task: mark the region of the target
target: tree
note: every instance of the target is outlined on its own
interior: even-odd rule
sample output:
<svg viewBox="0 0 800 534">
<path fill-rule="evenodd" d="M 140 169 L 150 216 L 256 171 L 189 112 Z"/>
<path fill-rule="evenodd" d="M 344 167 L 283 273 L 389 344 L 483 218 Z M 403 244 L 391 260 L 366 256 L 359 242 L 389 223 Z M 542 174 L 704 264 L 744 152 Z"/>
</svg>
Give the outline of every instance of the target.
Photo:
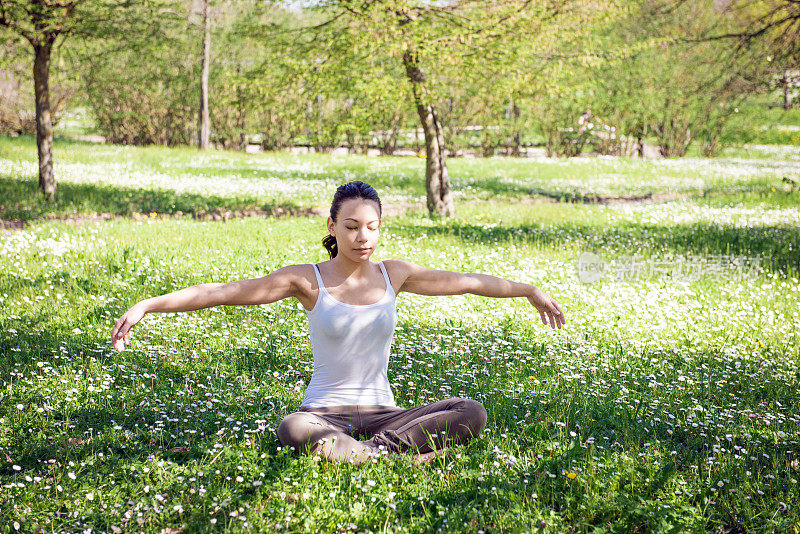
<svg viewBox="0 0 800 534">
<path fill-rule="evenodd" d="M 796 0 L 729 0 L 722 4 L 728 19 L 736 23 L 732 29 L 729 24 L 722 28 L 711 28 L 699 37 L 708 40 L 736 40 L 739 51 L 748 48 L 756 43 L 767 46 L 765 52 L 774 60 L 787 60 L 796 65 L 800 57 L 800 3 Z"/>
<path fill-rule="evenodd" d="M 44 0 L 0 0 L 0 26 L 8 28 L 23 36 L 32 46 L 34 58 L 33 63 L 33 72 L 35 99 L 37 141 L 39 168 L 39 187 L 48 200 L 54 201 L 56 186 L 53 170 L 53 136 L 49 87 L 51 55 L 55 41 L 60 36 L 65 37 L 72 30 L 73 19 L 76 7 L 85 0 L 62 0 L 58 1 Z"/>
<path fill-rule="evenodd" d="M 642 101 L 649 105 L 649 127 L 658 140 L 660 152 L 665 156 L 683 156 L 695 138 L 701 142 L 704 155 L 713 156 L 731 134 L 729 125 L 745 99 L 756 90 L 767 63 L 762 59 L 763 45 L 743 47 L 732 46 L 730 41 L 706 37 L 713 34 L 734 34 L 739 23 L 721 3 L 700 3 L 680 2 L 676 4 L 642 1 L 637 10 L 637 17 L 626 22 L 625 30 L 641 43 L 638 51 L 632 58 L 632 63 L 638 63 L 638 85 L 648 88 Z M 619 70 L 628 75 L 627 68 Z"/>
<path fill-rule="evenodd" d="M 465 79 L 463 74 L 456 74 L 465 57 L 494 48 L 508 46 L 510 41 L 501 38 L 508 33 L 537 41 L 539 37 L 534 32 L 564 17 L 587 20 L 583 15 L 592 11 L 591 4 L 576 1 L 558 3 L 528 0 L 509 0 L 490 2 L 474 0 L 456 0 L 445 2 L 431 2 L 399 0 L 356 2 L 349 0 L 329 1 L 317 3 L 308 10 L 319 13 L 322 21 L 307 28 L 321 48 L 329 51 L 322 62 L 329 70 L 334 63 L 346 72 L 354 63 L 384 58 L 393 59 L 402 65 L 404 78 L 425 137 L 426 157 L 425 179 L 428 211 L 431 215 L 450 216 L 455 212 L 446 162 L 446 142 L 438 106 L 450 93 L 449 81 Z"/>
<path fill-rule="evenodd" d="M 6 28 L 0 28 L 0 134 L 21 135 L 19 134 L 37 135 L 34 86 L 30 73 L 30 44 L 21 36 Z M 51 117 L 54 129 L 61 115 L 77 90 L 77 82 L 61 70 L 55 77 L 51 77 L 50 89 L 51 99 Z M 64 64 L 64 56 L 57 48 L 51 61 L 55 64 Z"/>
<path fill-rule="evenodd" d="M 209 144 L 209 136 L 210 132 L 208 91 L 209 81 L 210 45 L 209 4 L 209 0 L 201 0 L 202 4 L 203 48 L 201 58 L 201 72 L 200 95 L 198 139 L 198 145 L 201 150 L 207 149 Z"/>
<path fill-rule="evenodd" d="M 738 59 L 756 56 L 769 64 L 769 68 L 753 70 L 753 74 L 761 77 L 762 84 L 771 88 L 776 84 L 782 89 L 784 110 L 791 107 L 790 88 L 800 80 L 800 2 L 796 0 L 728 0 L 717 4 L 725 16 L 720 18 L 721 25 L 705 27 L 702 31 L 689 35 L 689 42 L 720 42 L 733 44 L 732 51 Z M 681 6 L 685 0 L 666 0 L 668 5 Z"/>
<path fill-rule="evenodd" d="M 121 31 L 118 21 L 123 13 L 140 4 L 140 0 L 0 0 L 0 27 L 5 27 L 20 35 L 31 45 L 33 53 L 33 73 L 39 170 L 39 186 L 47 200 L 54 200 L 56 192 L 56 183 L 53 170 L 53 134 L 50 83 L 51 56 L 57 42 L 60 47 L 70 35 L 86 44 Z M 143 16 L 136 25 L 140 35 L 149 35 L 147 28 L 158 27 L 158 9 L 163 6 L 164 0 L 149 0 Z M 89 64 L 85 56 L 80 64 Z"/>
<path fill-rule="evenodd" d="M 85 95 L 99 130 L 109 142 L 132 144 L 197 144 L 200 64 L 196 59 L 202 40 L 190 18 L 191 3 L 181 0 L 150 0 L 143 2 L 138 1 L 114 12 L 113 18 L 96 19 L 92 26 L 81 26 L 75 46 L 70 47 L 70 66 L 79 72 Z"/>
</svg>

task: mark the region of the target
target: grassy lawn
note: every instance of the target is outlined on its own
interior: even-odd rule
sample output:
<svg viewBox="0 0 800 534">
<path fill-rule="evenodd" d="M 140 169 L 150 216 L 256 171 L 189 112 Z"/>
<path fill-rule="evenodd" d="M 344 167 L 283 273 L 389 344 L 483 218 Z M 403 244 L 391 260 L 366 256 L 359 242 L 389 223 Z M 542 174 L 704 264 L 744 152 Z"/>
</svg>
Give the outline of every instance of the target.
<svg viewBox="0 0 800 534">
<path fill-rule="evenodd" d="M 740 152 L 722 158 L 650 161 L 618 159 L 526 160 L 450 160 L 458 202 L 455 219 L 430 221 L 419 209 L 385 218 L 381 245 L 373 259 L 404 258 L 432 268 L 489 273 L 540 286 L 562 305 L 569 321 L 562 331 L 547 329 L 524 299 L 488 299 L 476 296 L 426 297 L 401 293 L 389 376 L 399 406 L 409 407 L 451 396 L 471 397 L 485 404 L 490 418 L 484 436 L 427 465 L 415 467 L 405 454 L 361 466 L 325 464 L 281 449 L 274 431 L 282 417 L 298 409 L 313 368 L 305 315 L 294 300 L 259 307 L 222 307 L 189 313 L 148 315 L 135 329 L 129 351 L 113 353 L 108 339 L 115 319 L 137 300 L 194 284 L 261 276 L 285 264 L 324 261 L 322 217 L 245 218 L 218 223 L 166 216 L 177 211 L 325 205 L 337 184 L 356 178 L 375 184 L 385 203 L 423 201 L 420 159 L 210 153 L 199 155 L 192 149 L 136 148 L 57 142 L 55 167 L 62 197 L 54 207 L 41 202 L 36 191 L 35 143 L 0 138 L 0 218 L 31 220 L 23 229 L 0 233 L 0 530 L 33 532 L 159 532 L 168 527 L 185 531 L 318 532 L 791 532 L 798 526 L 800 330 L 800 199 L 781 178 L 797 169 L 796 157 Z M 669 203 L 554 203 L 559 198 L 642 196 L 648 194 L 678 197 Z M 76 225 L 40 217 L 93 212 L 157 214 Z M 590 284 L 579 276 L 578 260 L 590 252 L 605 263 L 604 277 Z"/>
<path fill-rule="evenodd" d="M 294 155 L 286 153 L 248 154 L 226 151 L 199 154 L 195 148 L 136 147 L 117 145 L 99 146 L 57 137 L 55 144 L 55 173 L 60 195 L 55 205 L 45 203 L 37 189 L 38 167 L 34 137 L 10 138 L 0 137 L 0 196 L 3 200 L 0 220 L 29 220 L 49 215 L 104 213 L 128 215 L 135 213 L 199 214 L 223 210 L 284 210 L 328 205 L 337 185 L 358 177 L 378 188 L 385 203 L 424 203 L 424 159 L 403 157 L 332 156 L 323 154 Z M 645 160 L 623 158 L 521 159 L 502 158 L 476 159 L 449 159 L 448 166 L 455 198 L 461 202 L 479 200 L 515 201 L 521 198 L 554 201 L 594 201 L 621 197 L 665 199 L 686 198 L 710 202 L 735 195 L 740 205 L 789 206 L 798 202 L 785 178 L 796 179 L 800 152 L 793 147 L 753 146 L 728 151 L 729 156 L 711 160 L 700 158 Z"/>
</svg>

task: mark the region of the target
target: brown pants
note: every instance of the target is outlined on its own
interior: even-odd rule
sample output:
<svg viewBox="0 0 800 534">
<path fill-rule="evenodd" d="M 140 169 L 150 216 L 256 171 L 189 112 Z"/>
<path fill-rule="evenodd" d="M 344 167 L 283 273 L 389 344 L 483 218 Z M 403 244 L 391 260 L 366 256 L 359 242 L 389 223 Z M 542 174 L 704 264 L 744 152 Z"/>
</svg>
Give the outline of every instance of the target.
<svg viewBox="0 0 800 534">
<path fill-rule="evenodd" d="M 349 405 L 318 407 L 301 407 L 299 411 L 286 416 L 279 425 L 277 430 L 278 438 L 285 447 L 294 447 L 296 451 L 316 453 L 334 462 L 347 461 L 362 463 L 384 450 L 388 452 L 401 452 L 412 449 L 419 454 L 433 451 L 448 445 L 464 443 L 480 434 L 487 422 L 486 410 L 481 403 L 470 399 L 450 398 L 408 409 L 376 405 Z M 361 436 L 369 438 L 359 442 Z"/>
</svg>

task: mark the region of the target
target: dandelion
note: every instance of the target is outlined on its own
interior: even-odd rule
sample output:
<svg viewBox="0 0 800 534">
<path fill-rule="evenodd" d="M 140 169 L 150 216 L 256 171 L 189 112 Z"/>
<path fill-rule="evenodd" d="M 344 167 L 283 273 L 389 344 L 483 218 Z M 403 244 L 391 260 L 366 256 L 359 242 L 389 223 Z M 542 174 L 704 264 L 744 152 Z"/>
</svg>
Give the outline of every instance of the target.
<svg viewBox="0 0 800 534">
<path fill-rule="evenodd" d="M 577 477 L 577 473 L 573 472 L 568 472 L 566 476 L 570 479 L 574 479 Z"/>
</svg>

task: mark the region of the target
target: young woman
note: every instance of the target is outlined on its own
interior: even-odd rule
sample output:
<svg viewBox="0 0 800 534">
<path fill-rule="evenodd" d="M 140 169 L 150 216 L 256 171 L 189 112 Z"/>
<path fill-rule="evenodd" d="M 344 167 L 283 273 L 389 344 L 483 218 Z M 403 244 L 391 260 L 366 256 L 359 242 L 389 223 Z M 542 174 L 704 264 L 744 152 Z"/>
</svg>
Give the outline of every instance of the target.
<svg viewBox="0 0 800 534">
<path fill-rule="evenodd" d="M 225 283 L 202 284 L 138 302 L 117 320 L 112 332 L 112 344 L 120 352 L 129 341 L 132 328 L 148 313 L 190 311 L 221 305 L 264 305 L 294 296 L 302 305 L 308 316 L 314 366 L 313 374 L 298 412 L 283 418 L 276 432 L 283 446 L 320 455 L 329 460 L 361 463 L 381 454 L 414 450 L 416 462 L 428 461 L 443 451 L 446 444 L 461 444 L 480 434 L 486 424 L 486 412 L 482 404 L 471 399 L 451 398 L 407 409 L 396 406 L 387 375 L 389 354 L 397 319 L 395 303 L 396 295 L 403 291 L 424 295 L 451 295 L 469 293 L 490 297 L 525 297 L 537 309 L 544 324 L 559 329 L 566 323 L 564 313 L 554 300 L 534 286 L 487 275 L 427 269 L 402 260 L 369 261 L 379 242 L 382 206 L 376 191 L 363 181 L 353 181 L 337 188 L 327 222 L 328 235 L 322 241 L 331 259 L 322 263 L 286 266 L 262 278 Z M 368 439 L 358 440 L 364 434 Z"/>
</svg>

